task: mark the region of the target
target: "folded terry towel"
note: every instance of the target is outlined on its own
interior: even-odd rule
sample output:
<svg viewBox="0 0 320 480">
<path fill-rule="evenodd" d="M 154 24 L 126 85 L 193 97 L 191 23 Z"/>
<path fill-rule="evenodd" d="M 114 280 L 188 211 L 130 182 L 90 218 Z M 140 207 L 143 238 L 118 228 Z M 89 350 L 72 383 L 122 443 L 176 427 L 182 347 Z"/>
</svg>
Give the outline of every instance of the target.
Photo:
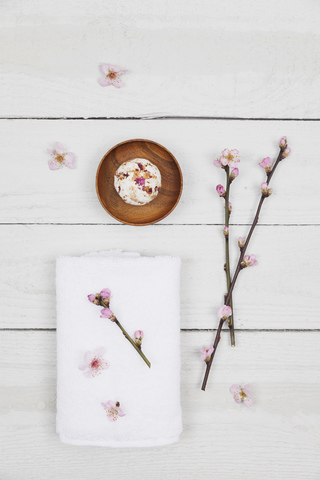
<svg viewBox="0 0 320 480">
<path fill-rule="evenodd" d="M 182 421 L 180 401 L 180 259 L 176 257 L 147 257 L 115 251 L 97 253 L 79 257 L 61 257 L 57 259 L 56 281 L 57 295 L 57 432 L 62 442 L 75 445 L 96 445 L 112 447 L 149 447 L 169 444 L 177 441 L 182 431 Z M 99 292 L 104 289 L 111 289 L 110 308 L 132 338 L 136 330 L 143 330 L 142 351 L 151 363 L 150 369 L 122 333 L 118 326 L 107 318 L 100 318 L 102 307 L 90 302 L 87 295 Z M 96 358 L 101 368 L 91 371 L 89 367 Z"/>
</svg>

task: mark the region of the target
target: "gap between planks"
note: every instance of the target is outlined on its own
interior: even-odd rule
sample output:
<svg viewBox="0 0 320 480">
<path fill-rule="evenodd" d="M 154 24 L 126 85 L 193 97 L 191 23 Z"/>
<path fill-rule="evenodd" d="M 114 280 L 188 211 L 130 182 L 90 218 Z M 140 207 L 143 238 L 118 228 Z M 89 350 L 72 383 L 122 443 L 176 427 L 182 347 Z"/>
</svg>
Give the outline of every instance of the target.
<svg viewBox="0 0 320 480">
<path fill-rule="evenodd" d="M 236 332 L 277 332 L 275 333 L 282 332 L 320 332 L 320 328 L 318 329 L 235 329 Z M 28 331 L 51 331 L 55 332 L 57 328 L 51 327 L 53 328 L 21 328 L 0 328 L 0 332 L 5 331 L 17 331 L 21 332 Z M 203 329 L 191 328 L 184 328 L 179 330 L 182 332 L 214 332 L 218 329 L 201 328 Z M 225 328 L 221 330 L 226 332 L 229 330 Z"/>
<path fill-rule="evenodd" d="M 131 117 L 61 117 L 43 117 L 15 116 L 11 117 L 5 116 L 0 116 L 0 120 L 69 120 L 73 121 L 90 120 L 146 120 L 206 120 L 229 121 L 281 121 L 310 122 L 316 122 L 320 121 L 320 118 L 265 118 L 243 117 L 225 117 L 203 116 L 175 116 L 177 115 L 159 116 L 150 114 L 150 115 Z"/>
</svg>

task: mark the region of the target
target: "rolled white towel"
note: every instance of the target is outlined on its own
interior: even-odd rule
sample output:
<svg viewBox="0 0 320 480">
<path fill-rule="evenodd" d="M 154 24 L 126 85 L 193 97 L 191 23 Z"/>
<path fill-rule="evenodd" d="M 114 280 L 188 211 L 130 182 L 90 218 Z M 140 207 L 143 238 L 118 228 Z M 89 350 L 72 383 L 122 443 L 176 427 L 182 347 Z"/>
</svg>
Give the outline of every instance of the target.
<svg viewBox="0 0 320 480">
<path fill-rule="evenodd" d="M 62 442 L 75 445 L 93 445 L 113 447 L 151 447 L 177 442 L 182 431 L 182 419 L 180 401 L 180 258 L 163 256 L 143 257 L 136 253 L 129 254 L 117 251 L 90 254 L 80 257 L 61 257 L 57 259 L 56 279 L 57 299 L 57 432 Z M 97 293 L 106 288 L 111 289 L 110 308 L 132 338 L 137 330 L 143 330 L 142 351 L 151 363 L 149 368 L 115 323 L 106 318 L 100 318 L 102 308 L 88 301 L 88 295 Z M 93 365 L 101 368 L 89 368 L 95 356 L 97 360 Z"/>
</svg>

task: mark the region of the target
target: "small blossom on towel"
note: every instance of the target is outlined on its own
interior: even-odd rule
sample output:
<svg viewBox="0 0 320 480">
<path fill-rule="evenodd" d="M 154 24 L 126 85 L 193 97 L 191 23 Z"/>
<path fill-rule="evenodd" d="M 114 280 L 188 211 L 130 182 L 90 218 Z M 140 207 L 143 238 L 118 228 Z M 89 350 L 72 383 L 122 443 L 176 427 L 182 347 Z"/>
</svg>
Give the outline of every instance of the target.
<svg viewBox="0 0 320 480">
<path fill-rule="evenodd" d="M 238 240 L 238 246 L 241 248 L 243 248 L 245 243 L 245 240 L 241 237 L 239 237 Z"/>
<path fill-rule="evenodd" d="M 116 318 L 112 311 L 108 308 L 105 308 L 101 310 L 101 313 L 100 318 L 107 318 L 111 320 L 111 321 L 115 321 L 116 319 Z"/>
<path fill-rule="evenodd" d="M 281 148 L 285 148 L 287 145 L 287 137 L 285 136 L 283 137 L 282 137 L 279 143 L 279 147 Z"/>
<path fill-rule="evenodd" d="M 221 197 L 225 197 L 225 192 L 226 194 L 224 187 L 220 184 L 216 186 L 216 190 L 219 196 Z"/>
<path fill-rule="evenodd" d="M 226 238 L 228 237 L 229 233 L 229 229 L 226 225 L 223 230 L 223 232 Z"/>
<path fill-rule="evenodd" d="M 264 181 L 261 185 L 261 192 L 264 197 L 267 197 L 271 195 L 273 190 L 272 188 L 268 188 L 268 184 L 265 182 Z"/>
<path fill-rule="evenodd" d="M 235 149 L 231 150 L 227 149 L 224 149 L 221 156 L 214 162 L 215 166 L 222 168 L 224 168 L 228 166 L 232 168 L 237 166 L 237 165 L 240 161 L 239 155 L 239 151 Z"/>
<path fill-rule="evenodd" d="M 237 168 L 233 168 L 232 172 L 231 170 L 230 178 L 230 182 L 232 182 L 239 174 L 239 169 Z"/>
<path fill-rule="evenodd" d="M 288 147 L 286 147 L 283 152 L 282 154 L 283 158 L 287 157 L 290 153 L 291 151 L 292 150 Z"/>
<path fill-rule="evenodd" d="M 104 87 L 112 85 L 117 88 L 121 88 L 123 85 L 121 78 L 122 75 L 128 71 L 126 70 L 122 70 L 118 67 L 114 65 L 102 63 L 100 66 L 100 69 L 103 75 L 98 81 L 100 85 Z"/>
<path fill-rule="evenodd" d="M 258 262 L 254 254 L 250 255 L 245 255 L 243 260 L 240 265 L 241 265 L 241 268 L 245 268 L 250 266 L 254 266 L 258 264 Z"/>
<path fill-rule="evenodd" d="M 136 344 L 136 345 L 140 347 L 142 343 L 142 340 L 144 336 L 144 334 L 142 330 L 138 330 L 134 332 L 134 340 Z"/>
<path fill-rule="evenodd" d="M 117 417 L 121 417 L 125 416 L 124 412 L 123 411 L 120 407 L 120 403 L 109 400 L 109 401 L 105 403 L 101 402 L 102 407 L 105 409 L 109 422 L 114 422 L 119 418 Z"/>
<path fill-rule="evenodd" d="M 211 354 L 213 353 L 214 347 L 211 345 L 202 349 L 201 348 L 199 349 L 201 354 L 201 360 L 203 360 L 207 363 L 209 362 L 211 358 Z"/>
<path fill-rule="evenodd" d="M 270 157 L 266 157 L 259 163 L 259 167 L 260 166 L 265 169 L 265 170 L 268 174 L 271 170 L 272 161 Z"/>
<path fill-rule="evenodd" d="M 85 376 L 88 378 L 92 378 L 99 374 L 104 370 L 108 368 L 108 363 L 102 358 L 105 352 L 106 351 L 104 347 L 101 347 L 96 350 L 92 352 L 88 351 L 84 356 L 84 364 L 80 365 L 79 369 L 83 371 Z"/>
<path fill-rule="evenodd" d="M 73 153 L 67 151 L 67 150 L 60 142 L 55 142 L 53 150 L 47 148 L 47 152 L 51 155 L 48 163 L 50 170 L 55 170 L 59 169 L 63 167 L 63 165 L 69 168 L 74 168 L 75 157 Z"/>
<path fill-rule="evenodd" d="M 238 403 L 244 402 L 247 407 L 251 407 L 253 405 L 253 401 L 251 397 L 251 395 L 248 389 L 249 385 L 245 385 L 244 387 L 239 386 L 241 385 L 233 384 L 230 388 L 230 392 L 233 394 L 234 400 Z"/>
<path fill-rule="evenodd" d="M 217 313 L 218 313 L 218 317 L 223 320 L 225 320 L 232 315 L 232 310 L 230 306 L 224 305 L 221 307 L 220 307 Z"/>
</svg>

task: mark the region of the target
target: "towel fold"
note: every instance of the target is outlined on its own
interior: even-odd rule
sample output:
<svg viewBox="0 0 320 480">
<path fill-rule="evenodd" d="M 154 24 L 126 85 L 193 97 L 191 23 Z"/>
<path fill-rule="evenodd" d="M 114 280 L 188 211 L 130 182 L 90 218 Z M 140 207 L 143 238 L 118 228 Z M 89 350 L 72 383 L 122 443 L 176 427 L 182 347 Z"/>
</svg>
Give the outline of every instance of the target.
<svg viewBox="0 0 320 480">
<path fill-rule="evenodd" d="M 112 447 L 149 447 L 170 444 L 177 441 L 182 431 L 182 420 L 180 400 L 180 259 L 176 257 L 143 257 L 136 253 L 131 254 L 115 251 L 90 254 L 80 257 L 61 257 L 57 259 L 56 278 L 57 300 L 57 432 L 62 442 L 75 445 L 96 445 Z M 151 363 L 149 368 L 115 323 L 106 318 L 100 318 L 102 307 L 90 302 L 87 295 L 99 292 L 104 289 L 111 289 L 110 308 L 132 338 L 136 330 L 143 330 L 142 351 Z M 85 369 L 95 357 L 102 367 L 91 370 Z"/>
</svg>

